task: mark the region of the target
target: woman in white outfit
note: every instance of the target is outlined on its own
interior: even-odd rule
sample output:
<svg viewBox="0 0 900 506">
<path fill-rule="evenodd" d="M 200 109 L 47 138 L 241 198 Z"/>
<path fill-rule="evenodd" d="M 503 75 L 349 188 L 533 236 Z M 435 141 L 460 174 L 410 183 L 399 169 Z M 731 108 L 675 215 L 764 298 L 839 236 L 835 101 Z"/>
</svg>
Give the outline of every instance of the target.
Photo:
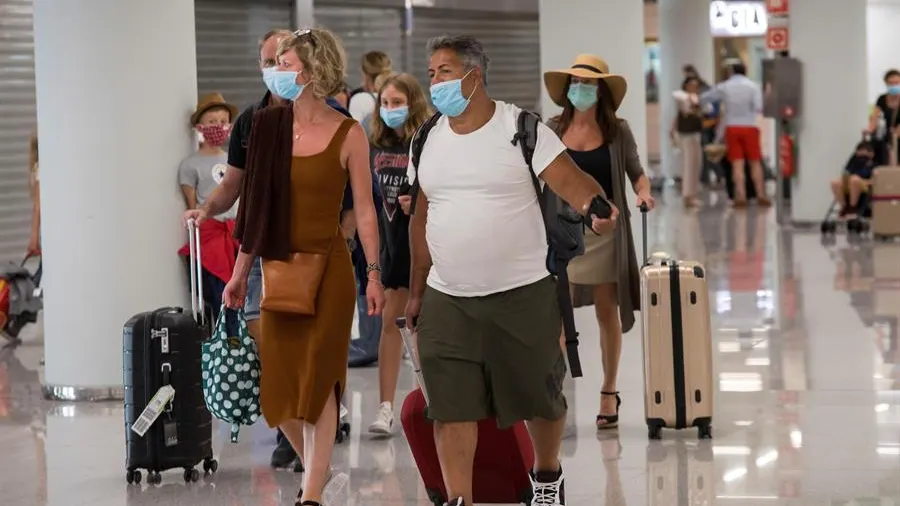
<svg viewBox="0 0 900 506">
<path fill-rule="evenodd" d="M 680 145 L 683 164 L 683 176 L 682 193 L 685 207 L 697 207 L 700 203 L 698 197 L 700 172 L 703 163 L 702 135 L 704 114 L 699 98 L 701 83 L 697 77 L 687 77 L 683 83 L 681 91 L 676 91 L 673 95 L 677 103 L 677 114 L 673 122 L 670 132 L 674 144 Z"/>
</svg>

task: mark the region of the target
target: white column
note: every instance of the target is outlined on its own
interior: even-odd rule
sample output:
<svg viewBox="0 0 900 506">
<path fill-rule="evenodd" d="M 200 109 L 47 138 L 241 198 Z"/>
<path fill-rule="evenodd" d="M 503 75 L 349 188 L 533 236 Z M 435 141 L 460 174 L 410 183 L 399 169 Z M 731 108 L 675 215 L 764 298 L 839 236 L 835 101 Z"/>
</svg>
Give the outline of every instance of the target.
<svg viewBox="0 0 900 506">
<path fill-rule="evenodd" d="M 867 121 L 867 80 L 860 76 L 867 76 L 866 39 L 866 0 L 792 0 L 790 18 L 790 44 L 791 56 L 798 58 L 803 64 L 802 108 L 798 132 L 798 174 L 792 197 L 793 220 L 800 222 L 820 222 L 832 199 L 828 182 L 839 175 Z"/>
<path fill-rule="evenodd" d="M 659 129 L 662 173 L 669 175 L 681 173 L 681 167 L 676 166 L 679 161 L 675 155 L 669 137 L 669 132 L 677 111 L 672 92 L 681 89 L 683 79 L 682 68 L 685 64 L 693 64 L 702 78 L 711 84 L 714 78 L 713 40 L 710 32 L 709 19 L 710 0 L 659 0 L 658 7 L 659 19 L 661 73 L 659 77 L 660 89 L 659 97 L 660 115 Z"/>
<path fill-rule="evenodd" d="M 867 17 L 868 80 L 868 101 L 873 104 L 880 94 L 885 92 L 883 77 L 887 70 L 900 67 L 900 59 L 897 55 L 896 48 L 900 46 L 900 30 L 897 29 L 900 24 L 900 0 L 868 0 Z"/>
<path fill-rule="evenodd" d="M 157 0 L 150 2 L 111 0 L 41 0 L 34 4 L 35 66 L 41 165 L 45 298 L 46 381 L 48 390 L 60 386 L 75 387 L 62 396 L 99 398 L 122 387 L 122 324 L 135 313 L 188 302 L 184 271 L 176 252 L 187 239 L 179 220 L 184 206 L 178 194 L 176 175 L 179 162 L 191 151 L 189 117 L 197 98 L 194 2 L 190 0 Z"/>
<path fill-rule="evenodd" d="M 646 95 L 644 69 L 644 8 L 642 0 L 568 0 L 564 3 L 557 0 L 540 0 L 540 14 L 541 72 L 570 67 L 576 56 L 581 53 L 595 54 L 606 60 L 612 73 L 619 74 L 627 78 L 628 88 L 626 97 L 618 112 L 619 116 L 628 121 L 637 141 L 642 162 L 647 166 L 647 146 Z M 542 115 L 547 119 L 561 110 L 554 104 L 544 90 L 542 94 Z"/>
<path fill-rule="evenodd" d="M 305 27 L 310 27 L 315 26 L 314 17 L 314 9 L 313 0 L 294 0 L 294 26 L 299 29 Z"/>
</svg>

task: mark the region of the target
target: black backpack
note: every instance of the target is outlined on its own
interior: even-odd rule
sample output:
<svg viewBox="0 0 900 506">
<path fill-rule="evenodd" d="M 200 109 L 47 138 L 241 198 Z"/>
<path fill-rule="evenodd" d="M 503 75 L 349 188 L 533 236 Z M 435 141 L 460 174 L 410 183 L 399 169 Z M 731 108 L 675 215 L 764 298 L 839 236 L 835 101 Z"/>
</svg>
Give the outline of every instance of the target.
<svg viewBox="0 0 900 506">
<path fill-rule="evenodd" d="M 582 216 L 553 192 L 546 184 L 542 186 L 532 167 L 533 154 L 536 147 L 540 117 L 533 113 L 522 110 L 517 119 L 517 132 L 511 140 L 513 146 L 520 146 L 540 205 L 547 236 L 548 246 L 546 265 L 549 272 L 557 278 L 557 297 L 563 323 L 570 371 L 573 377 L 581 377 L 582 373 L 578 351 L 578 334 L 575 328 L 573 306 L 571 300 L 567 270 L 568 262 L 584 253 L 584 226 Z M 436 113 L 419 128 L 411 141 L 411 163 L 419 170 L 419 162 L 429 133 L 441 117 L 441 113 Z M 419 179 L 417 176 L 409 192 L 412 197 L 412 209 L 415 209 L 419 188 Z"/>
</svg>

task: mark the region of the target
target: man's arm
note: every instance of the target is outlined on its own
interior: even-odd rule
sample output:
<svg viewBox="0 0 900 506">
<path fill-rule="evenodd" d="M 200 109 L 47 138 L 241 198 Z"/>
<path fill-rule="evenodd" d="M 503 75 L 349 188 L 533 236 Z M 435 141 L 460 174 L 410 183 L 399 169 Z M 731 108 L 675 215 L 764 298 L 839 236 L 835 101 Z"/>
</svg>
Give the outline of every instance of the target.
<svg viewBox="0 0 900 506">
<path fill-rule="evenodd" d="M 762 114 L 763 110 L 763 106 L 762 89 L 758 85 L 754 85 L 754 93 L 752 98 L 753 102 L 752 103 L 753 111 L 757 114 Z"/>
<path fill-rule="evenodd" d="M 203 206 L 203 210 L 207 216 L 216 216 L 225 212 L 232 208 L 240 195 L 244 176 L 244 171 L 229 165 L 222 181 L 214 190 Z"/>
<path fill-rule="evenodd" d="M 571 206 L 582 214 L 586 214 L 593 198 L 600 194 L 609 200 L 599 183 L 592 177 L 581 170 L 569 156 L 566 152 L 561 152 L 540 174 L 540 178 L 549 185 L 550 189 Z"/>
<path fill-rule="evenodd" d="M 723 83 L 718 83 L 704 92 L 700 96 L 700 100 L 702 104 L 721 102 L 724 97 L 721 87 Z"/>
<path fill-rule="evenodd" d="M 428 275 L 432 266 L 432 261 L 426 239 L 426 228 L 428 209 L 428 199 L 420 187 L 417 196 L 413 199 L 415 207 L 410 217 L 409 234 L 411 262 L 410 289 L 410 298 L 421 299 L 424 295 Z"/>
</svg>

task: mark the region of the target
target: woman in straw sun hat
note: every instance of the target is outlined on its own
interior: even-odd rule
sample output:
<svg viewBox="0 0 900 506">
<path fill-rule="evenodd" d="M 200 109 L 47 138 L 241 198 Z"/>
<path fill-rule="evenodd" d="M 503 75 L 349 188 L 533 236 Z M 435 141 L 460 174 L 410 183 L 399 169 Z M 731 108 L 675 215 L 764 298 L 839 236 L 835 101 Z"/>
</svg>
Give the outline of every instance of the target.
<svg viewBox="0 0 900 506">
<path fill-rule="evenodd" d="M 626 183 L 630 183 L 637 196 L 637 205 L 646 204 L 651 210 L 655 203 L 650 193 L 650 182 L 643 170 L 633 135 L 626 121 L 617 117 L 616 113 L 626 94 L 628 84 L 622 76 L 611 74 L 607 63 L 600 57 L 584 54 L 578 56 L 569 68 L 545 73 L 544 82 L 550 98 L 563 109 L 561 114 L 551 119 L 549 125 L 560 137 L 568 149 L 568 153 L 581 169 L 595 178 L 618 209 L 629 215 L 626 197 Z M 628 219 L 622 219 L 613 234 L 599 236 L 585 234 L 586 253 L 569 264 L 568 276 L 576 289 L 576 299 L 586 300 L 582 305 L 594 304 L 600 330 L 602 362 L 604 375 L 599 413 L 596 419 L 597 429 L 615 428 L 618 423 L 618 413 L 621 402 L 617 389 L 617 376 L 621 350 L 622 332 L 630 330 L 635 322 L 634 312 L 640 308 L 639 274 L 632 232 Z"/>
</svg>

